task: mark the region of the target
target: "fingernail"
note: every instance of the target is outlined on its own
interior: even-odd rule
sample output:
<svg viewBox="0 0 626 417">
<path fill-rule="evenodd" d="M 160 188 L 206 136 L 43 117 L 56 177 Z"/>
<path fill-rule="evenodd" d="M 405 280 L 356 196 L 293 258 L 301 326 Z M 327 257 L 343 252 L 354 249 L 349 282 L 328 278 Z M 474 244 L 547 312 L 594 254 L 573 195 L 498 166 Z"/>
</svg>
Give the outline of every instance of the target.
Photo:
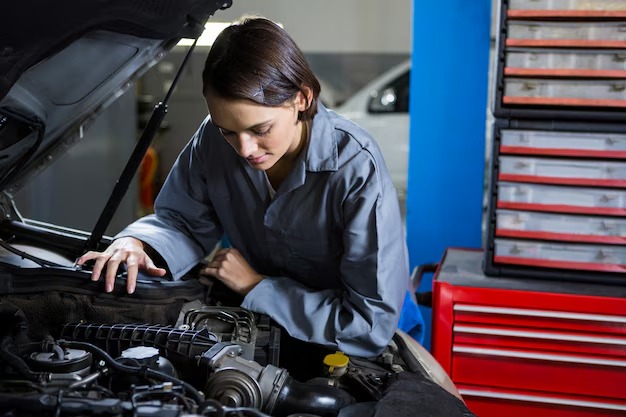
<svg viewBox="0 0 626 417">
<path fill-rule="evenodd" d="M 135 290 L 135 288 L 136 287 L 132 286 L 128 288 L 128 292 L 129 294 L 133 294 Z"/>
<path fill-rule="evenodd" d="M 112 291 L 113 289 L 113 285 L 111 284 L 106 284 L 106 292 L 108 293 Z"/>
</svg>

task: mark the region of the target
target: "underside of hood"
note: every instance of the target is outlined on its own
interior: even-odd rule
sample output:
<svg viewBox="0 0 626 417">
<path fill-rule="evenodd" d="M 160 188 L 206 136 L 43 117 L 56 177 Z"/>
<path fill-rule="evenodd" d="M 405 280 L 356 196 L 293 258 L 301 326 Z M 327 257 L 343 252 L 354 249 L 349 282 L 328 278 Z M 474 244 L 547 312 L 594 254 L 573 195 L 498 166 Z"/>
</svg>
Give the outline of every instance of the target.
<svg viewBox="0 0 626 417">
<path fill-rule="evenodd" d="M 136 79 L 161 58 L 182 38 L 196 38 L 203 32 L 205 21 L 219 9 L 229 7 L 231 0 L 61 0 L 52 2 L 23 0 L 4 5 L 0 15 L 0 191 L 15 192 L 27 178 L 39 172 L 82 136 L 84 128 L 110 103 L 122 94 Z"/>
</svg>

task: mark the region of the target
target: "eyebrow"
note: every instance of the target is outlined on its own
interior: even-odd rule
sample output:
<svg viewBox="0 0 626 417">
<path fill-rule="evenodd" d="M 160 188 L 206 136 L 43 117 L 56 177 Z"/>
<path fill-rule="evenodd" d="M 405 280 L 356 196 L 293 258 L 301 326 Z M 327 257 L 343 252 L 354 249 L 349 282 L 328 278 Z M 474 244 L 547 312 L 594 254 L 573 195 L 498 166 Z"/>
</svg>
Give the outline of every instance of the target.
<svg viewBox="0 0 626 417">
<path fill-rule="evenodd" d="M 253 130 L 257 128 L 261 127 L 273 121 L 271 120 L 266 120 L 268 121 L 261 122 L 249 127 L 243 130 Z M 219 129 L 230 132 L 230 130 L 224 128 L 212 121 L 212 124 L 218 128 Z"/>
</svg>

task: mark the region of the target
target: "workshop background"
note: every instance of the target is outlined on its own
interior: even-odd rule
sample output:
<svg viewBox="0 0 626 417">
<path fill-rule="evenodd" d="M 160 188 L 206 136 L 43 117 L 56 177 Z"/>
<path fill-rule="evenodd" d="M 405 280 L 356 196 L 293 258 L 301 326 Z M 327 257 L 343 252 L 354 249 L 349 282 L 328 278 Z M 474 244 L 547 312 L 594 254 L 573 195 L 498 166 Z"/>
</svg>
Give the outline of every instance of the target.
<svg viewBox="0 0 626 417">
<path fill-rule="evenodd" d="M 322 83 L 324 104 L 364 125 L 380 143 L 401 198 L 411 269 L 420 267 L 420 307 L 429 326 L 425 344 L 451 376 L 477 416 L 626 416 L 626 291 L 624 287 L 626 223 L 626 128 L 623 110 L 626 106 L 626 0 L 443 0 L 434 2 L 361 0 L 234 0 L 233 8 L 215 15 L 213 31 L 244 14 L 260 14 L 281 24 L 299 44 Z M 165 95 L 187 48 L 179 45 L 97 120 L 80 143 L 50 169 L 54 174 L 38 177 L 16 197 L 23 216 L 91 230 L 154 105 Z M 150 212 L 150 204 L 179 151 L 207 113 L 200 91 L 200 75 L 209 46 L 198 46 L 169 104 L 169 112 L 133 186 L 106 233 L 113 234 L 139 216 Z M 49 205 L 51 199 L 63 199 L 70 204 Z M 77 163 L 85 176 L 75 176 Z"/>
<path fill-rule="evenodd" d="M 240 0 L 211 20 L 203 43 L 209 42 L 223 26 L 245 14 L 257 14 L 270 18 L 283 26 L 300 46 L 322 83 L 322 99 L 326 106 L 346 115 L 371 132 L 380 143 L 400 196 L 401 207 L 407 220 L 407 234 L 412 266 L 438 260 L 449 244 L 472 247 L 480 246 L 484 174 L 489 50 L 493 45 L 495 3 L 485 0 L 475 2 L 449 1 L 437 6 L 420 4 L 414 11 L 412 0 L 394 0 L 393 6 L 374 0 L 315 1 L 271 0 L 264 1 Z M 51 174 L 35 178 L 15 198 L 24 216 L 89 231 L 93 227 L 108 196 L 155 104 L 165 96 L 188 47 L 178 46 L 144 75 L 134 87 L 112 104 L 85 133 L 87 138 L 68 151 L 61 161 L 50 167 Z M 178 154 L 206 114 L 206 106 L 201 95 L 201 73 L 209 46 L 201 45 L 196 48 L 170 101 L 167 115 L 140 172 L 132 186 L 137 191 L 128 193 L 107 230 L 111 236 L 139 216 L 150 212 L 150 204 Z M 369 84 L 380 85 L 381 96 L 387 86 L 402 83 L 396 89 L 409 88 L 409 70 L 412 66 L 410 104 L 416 108 L 409 118 L 408 101 L 402 108 L 370 111 L 366 97 L 353 97 Z M 443 26 L 431 17 L 444 13 L 451 24 Z M 78 204 L 51 205 L 46 202 L 58 198 Z M 451 109 L 446 100 L 448 94 L 454 95 L 455 107 Z M 407 197 L 408 182 L 416 190 Z M 428 276 L 421 285 L 426 289 L 429 283 Z M 345 103 L 352 97 L 356 103 Z M 430 319 L 428 308 L 424 313 Z"/>
<path fill-rule="evenodd" d="M 224 26 L 246 14 L 265 16 L 282 25 L 300 46 L 322 83 L 322 100 L 326 106 L 348 116 L 370 131 L 380 144 L 397 188 L 406 224 L 411 266 L 438 261 L 447 246 L 481 247 L 481 223 L 485 205 L 483 198 L 486 130 L 485 126 L 491 119 L 487 110 L 489 62 L 489 51 L 494 45 L 496 2 L 481 0 L 476 2 L 448 1 L 437 6 L 420 4 L 414 9 L 412 0 L 394 0 L 393 7 L 376 0 L 315 1 L 271 0 L 264 1 L 240 0 L 210 20 L 204 36 L 195 50 L 170 101 L 167 115 L 140 170 L 107 230 L 107 235 L 113 235 L 138 217 L 151 212 L 151 204 L 176 157 L 206 115 L 206 106 L 201 93 L 201 74 L 211 41 Z M 85 138 L 66 152 L 62 159 L 47 169 L 53 172 L 30 181 L 15 198 L 23 216 L 83 230 L 91 230 L 155 105 L 166 95 L 190 42 L 181 42 L 99 117 L 85 133 Z M 397 107 L 371 109 L 373 89 L 383 100 L 386 87 L 409 90 L 409 72 L 411 94 L 405 94 L 405 104 Z M 441 25 L 431 16 L 447 15 L 450 25 Z M 419 289 L 427 291 L 431 282 L 427 274 Z M 431 316 L 430 308 L 422 308 L 428 323 Z M 46 203 L 58 199 L 71 203 L 56 205 Z M 430 347 L 430 335 L 428 331 L 424 345 Z M 408 99 L 414 109 L 409 116 Z M 406 193 L 409 183 L 413 193 Z M 454 106 L 447 102 L 449 94 Z"/>
</svg>

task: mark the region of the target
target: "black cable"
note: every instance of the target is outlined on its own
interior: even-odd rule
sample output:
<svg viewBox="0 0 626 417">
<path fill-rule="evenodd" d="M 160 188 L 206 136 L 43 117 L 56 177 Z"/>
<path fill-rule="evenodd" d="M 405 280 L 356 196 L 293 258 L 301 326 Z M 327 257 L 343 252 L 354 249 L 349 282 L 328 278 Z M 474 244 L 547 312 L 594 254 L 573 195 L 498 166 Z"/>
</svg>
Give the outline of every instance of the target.
<svg viewBox="0 0 626 417">
<path fill-rule="evenodd" d="M 190 384 L 182 380 L 149 368 L 139 367 L 135 367 L 121 364 L 114 359 L 106 352 L 100 348 L 90 343 L 71 341 L 59 341 L 60 345 L 70 348 L 77 348 L 91 351 L 101 357 L 109 367 L 113 370 L 139 376 L 146 378 L 150 377 L 162 381 L 171 382 L 182 386 L 194 400 L 198 405 L 204 401 L 203 395 Z"/>
<path fill-rule="evenodd" d="M 235 407 L 237 408 L 224 407 L 225 413 L 226 416 L 233 413 L 237 416 L 243 416 L 250 415 L 256 417 L 272 417 L 254 408 L 246 407 Z"/>
<path fill-rule="evenodd" d="M 99 385 L 94 385 L 90 387 L 80 387 L 74 388 L 72 392 L 84 392 L 97 391 L 105 395 L 106 397 L 111 398 L 117 398 L 117 396 L 114 392 L 109 389 L 106 388 Z M 44 392 L 43 389 L 42 392 Z"/>
<path fill-rule="evenodd" d="M 222 404 L 216 400 L 212 399 L 209 399 L 199 405 L 199 410 L 197 414 L 204 415 L 208 412 L 211 412 L 210 417 L 224 417 L 225 413 L 224 408 Z"/>
<path fill-rule="evenodd" d="M 23 386 L 27 387 L 40 394 L 44 394 L 47 392 L 38 384 L 36 384 L 31 381 L 19 380 L 0 380 L 0 387 L 7 386 L 5 387 L 10 387 L 15 385 L 19 386 Z"/>
<path fill-rule="evenodd" d="M 64 267 L 64 265 L 59 264 L 36 257 L 25 252 L 15 248 L 5 241 L 0 238 L 0 246 L 8 251 L 13 253 L 21 257 L 21 258 L 30 260 L 36 263 L 42 267 Z"/>
<path fill-rule="evenodd" d="M 40 383 L 45 374 L 43 373 L 31 371 L 29 367 L 21 357 L 10 351 L 13 342 L 11 336 L 5 336 L 0 343 L 0 359 L 24 377 L 33 382 Z"/>
<path fill-rule="evenodd" d="M 55 417 L 60 417 L 61 415 L 61 409 L 63 398 L 63 393 L 64 393 L 62 389 L 60 389 L 57 394 L 57 400 L 55 410 Z"/>
<path fill-rule="evenodd" d="M 193 406 L 185 396 L 177 392 L 160 390 L 156 391 L 142 392 L 133 394 L 130 401 L 134 404 L 137 399 L 142 397 L 146 397 L 154 395 L 165 395 L 165 396 L 169 395 L 174 397 L 180 400 L 183 404 L 187 411 L 193 412 Z"/>
</svg>

